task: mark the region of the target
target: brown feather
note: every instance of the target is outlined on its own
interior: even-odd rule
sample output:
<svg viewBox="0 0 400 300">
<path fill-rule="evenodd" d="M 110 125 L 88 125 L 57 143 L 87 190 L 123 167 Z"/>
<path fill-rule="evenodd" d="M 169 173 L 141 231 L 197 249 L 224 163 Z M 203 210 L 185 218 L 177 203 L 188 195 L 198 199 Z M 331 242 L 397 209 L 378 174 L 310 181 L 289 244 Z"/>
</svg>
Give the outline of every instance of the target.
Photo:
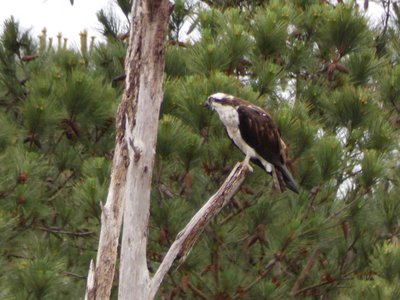
<svg viewBox="0 0 400 300">
<path fill-rule="evenodd" d="M 239 122 L 238 126 L 240 131 L 241 138 L 257 153 L 258 157 L 250 157 L 251 161 L 270 173 L 266 168 L 263 162 L 260 161 L 261 158 L 274 166 L 272 172 L 274 185 L 278 190 L 283 191 L 288 188 L 297 193 L 299 192 L 294 179 L 286 165 L 287 147 L 281 137 L 279 129 L 270 114 L 259 107 L 254 105 L 247 101 L 233 96 L 220 93 L 209 96 L 208 101 L 212 100 L 221 105 L 233 106 L 236 110 L 238 114 Z"/>
<path fill-rule="evenodd" d="M 279 132 L 277 127 L 270 115 L 264 111 L 251 105 L 247 106 L 242 105 L 237 108 L 239 116 L 239 128 L 242 133 L 242 136 L 245 142 L 255 149 L 257 153 L 267 161 L 273 164 L 284 164 L 284 156 L 282 152 L 282 144 Z"/>
</svg>

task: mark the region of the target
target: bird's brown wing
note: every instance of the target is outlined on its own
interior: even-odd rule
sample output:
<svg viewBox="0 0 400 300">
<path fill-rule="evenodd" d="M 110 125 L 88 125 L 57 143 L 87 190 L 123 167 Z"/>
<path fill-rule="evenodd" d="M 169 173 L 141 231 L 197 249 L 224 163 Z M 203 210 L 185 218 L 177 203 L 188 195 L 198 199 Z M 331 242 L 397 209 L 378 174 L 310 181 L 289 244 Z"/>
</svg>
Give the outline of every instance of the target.
<svg viewBox="0 0 400 300">
<path fill-rule="evenodd" d="M 281 137 L 278 128 L 270 115 L 266 112 L 257 107 L 249 105 L 243 105 L 238 107 L 239 123 L 239 127 L 242 137 L 247 144 L 253 148 L 260 156 L 273 165 L 284 165 L 284 157 L 283 153 Z"/>
</svg>

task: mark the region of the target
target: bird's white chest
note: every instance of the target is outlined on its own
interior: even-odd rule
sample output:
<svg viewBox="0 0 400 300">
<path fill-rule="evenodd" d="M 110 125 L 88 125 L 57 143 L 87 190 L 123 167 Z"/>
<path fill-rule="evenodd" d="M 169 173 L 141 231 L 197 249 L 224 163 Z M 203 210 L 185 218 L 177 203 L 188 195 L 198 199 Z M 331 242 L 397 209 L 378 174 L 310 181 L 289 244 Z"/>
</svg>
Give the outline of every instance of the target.
<svg viewBox="0 0 400 300">
<path fill-rule="evenodd" d="M 213 108 L 217 111 L 221 121 L 227 128 L 230 127 L 234 127 L 238 128 L 239 124 L 239 118 L 238 113 L 234 107 L 226 105 L 222 105 L 216 104 Z"/>
<path fill-rule="evenodd" d="M 252 157 L 256 156 L 254 149 L 249 146 L 243 139 L 239 129 L 239 116 L 237 111 L 234 107 L 225 105 L 219 105 L 214 109 L 218 112 L 220 119 L 225 126 L 228 134 L 230 138 L 231 138 L 241 151 L 248 155 Z"/>
<path fill-rule="evenodd" d="M 264 167 L 267 172 L 271 173 L 272 169 L 272 165 L 256 153 L 255 149 L 249 146 L 244 140 L 240 132 L 239 125 L 239 116 L 237 111 L 234 107 L 227 105 L 221 105 L 217 104 L 213 107 L 218 113 L 220 119 L 225 126 L 226 129 L 229 136 L 241 151 L 249 158 L 256 158 L 260 160 Z"/>
</svg>

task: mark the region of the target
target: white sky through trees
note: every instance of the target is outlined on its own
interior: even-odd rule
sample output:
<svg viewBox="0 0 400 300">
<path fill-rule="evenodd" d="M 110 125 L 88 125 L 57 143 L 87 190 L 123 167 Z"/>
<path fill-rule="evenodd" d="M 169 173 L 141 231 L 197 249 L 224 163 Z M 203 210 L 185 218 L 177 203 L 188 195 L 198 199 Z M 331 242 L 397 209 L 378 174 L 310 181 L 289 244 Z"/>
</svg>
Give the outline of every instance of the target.
<svg viewBox="0 0 400 300">
<path fill-rule="evenodd" d="M 40 35 L 43 28 L 46 27 L 48 36 L 56 40 L 56 36 L 60 32 L 69 40 L 68 45 L 74 47 L 79 48 L 79 33 L 86 29 L 88 32 L 89 36 L 96 36 L 98 41 L 102 38 L 99 30 L 101 27 L 96 18 L 96 13 L 102 8 L 106 10 L 113 8 L 116 14 L 121 17 L 121 21 L 125 19 L 113 0 L 74 0 L 74 5 L 72 6 L 69 0 L 0 0 L 0 27 L 3 27 L 4 21 L 12 15 L 19 22 L 23 29 L 30 29 L 34 36 Z M 383 12 L 382 8 L 374 2 L 370 1 L 367 15 L 376 23 L 381 20 Z M 360 9 L 362 9 L 364 1 L 359 1 Z"/>
<path fill-rule="evenodd" d="M 86 29 L 89 36 L 98 36 L 97 41 L 101 36 L 99 29 L 101 28 L 96 17 L 96 13 L 102 8 L 106 10 L 114 6 L 117 15 L 122 15 L 113 0 L 74 0 L 74 5 L 72 6 L 69 0 L 0 0 L 0 27 L 3 28 L 4 21 L 13 15 L 16 21 L 18 21 L 23 29 L 30 29 L 34 36 L 40 35 L 43 28 L 46 26 L 48 37 L 53 37 L 53 40 L 56 41 L 56 36 L 60 31 L 69 41 L 68 46 L 79 47 L 79 33 Z"/>
</svg>

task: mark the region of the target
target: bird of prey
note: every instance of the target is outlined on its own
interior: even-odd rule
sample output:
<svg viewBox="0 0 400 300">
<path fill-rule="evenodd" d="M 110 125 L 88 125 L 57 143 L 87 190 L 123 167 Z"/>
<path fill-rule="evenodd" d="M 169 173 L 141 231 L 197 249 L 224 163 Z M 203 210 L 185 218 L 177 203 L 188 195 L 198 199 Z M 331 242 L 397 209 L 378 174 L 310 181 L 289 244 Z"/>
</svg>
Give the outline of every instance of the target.
<svg viewBox="0 0 400 300">
<path fill-rule="evenodd" d="M 208 97 L 204 105 L 209 108 L 218 113 L 220 119 L 224 126 L 229 137 L 240 150 L 245 154 L 245 158 L 244 162 L 252 169 L 248 162 L 251 161 L 263 169 L 268 173 L 274 176 L 273 172 L 275 172 L 281 192 L 287 188 L 298 194 L 299 190 L 291 173 L 286 166 L 286 158 L 285 154 L 286 146 L 281 137 L 279 129 L 270 115 L 263 109 L 247 101 L 234 96 L 223 93 L 216 93 Z"/>
</svg>

